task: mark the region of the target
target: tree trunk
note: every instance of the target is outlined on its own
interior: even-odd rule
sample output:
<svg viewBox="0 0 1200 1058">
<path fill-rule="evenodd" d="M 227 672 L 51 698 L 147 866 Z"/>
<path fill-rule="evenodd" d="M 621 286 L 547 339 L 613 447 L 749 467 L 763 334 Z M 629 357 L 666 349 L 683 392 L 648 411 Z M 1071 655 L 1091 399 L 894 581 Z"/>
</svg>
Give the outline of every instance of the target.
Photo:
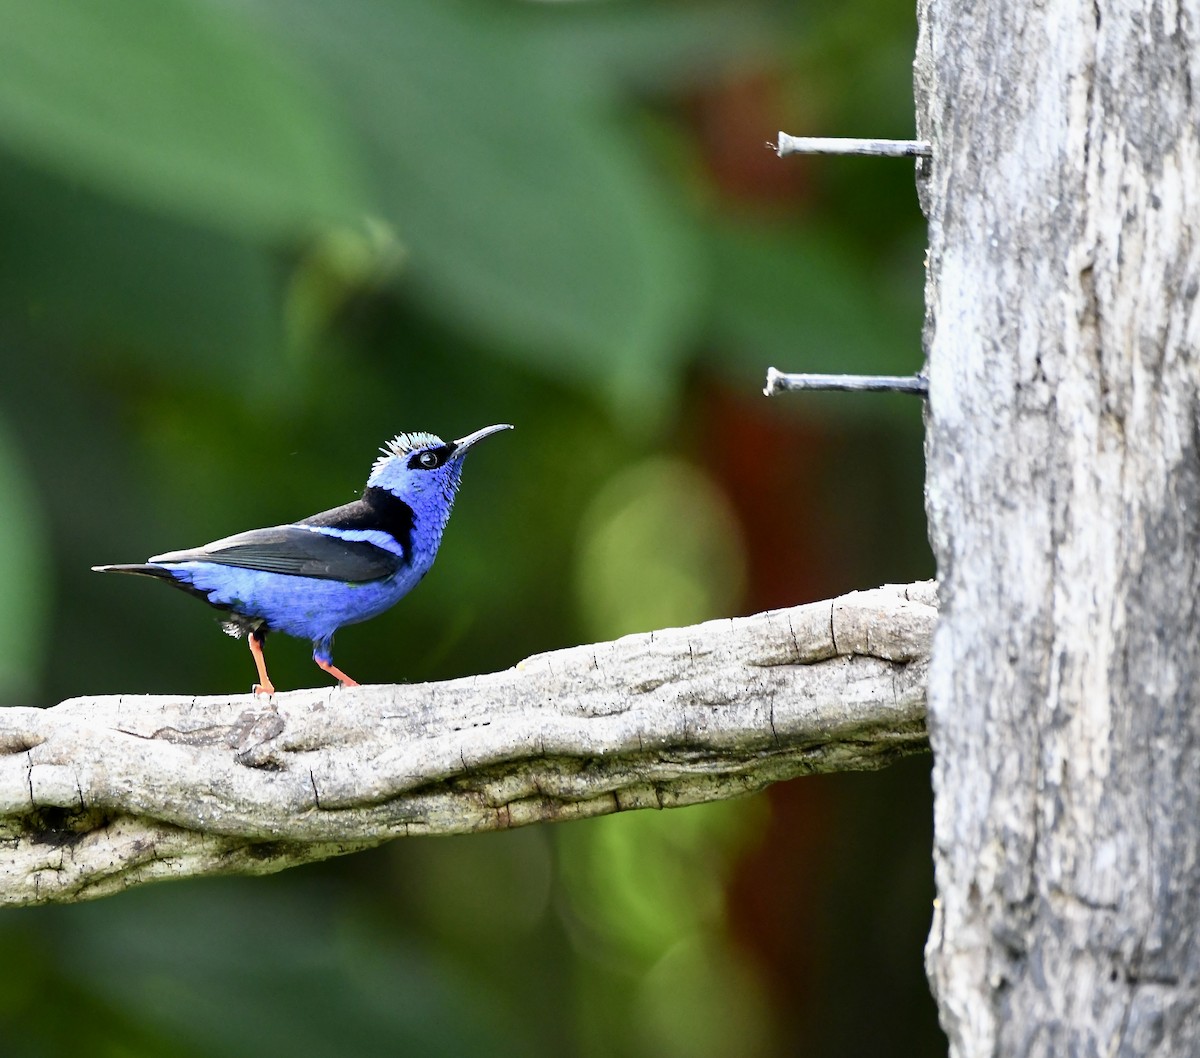
<svg viewBox="0 0 1200 1058">
<path fill-rule="evenodd" d="M 1200 1055 L 1200 708 L 1200 569 L 1200 426 L 1197 403 L 1200 171 L 1193 81 L 1200 86 L 1200 6 L 1195 3 L 919 0 L 920 35 L 916 64 L 918 133 L 934 146 L 917 179 L 930 226 L 926 343 L 929 376 L 927 501 L 942 600 L 928 689 L 929 728 L 934 755 L 937 908 L 927 951 L 929 973 L 954 1055 Z"/>
</svg>

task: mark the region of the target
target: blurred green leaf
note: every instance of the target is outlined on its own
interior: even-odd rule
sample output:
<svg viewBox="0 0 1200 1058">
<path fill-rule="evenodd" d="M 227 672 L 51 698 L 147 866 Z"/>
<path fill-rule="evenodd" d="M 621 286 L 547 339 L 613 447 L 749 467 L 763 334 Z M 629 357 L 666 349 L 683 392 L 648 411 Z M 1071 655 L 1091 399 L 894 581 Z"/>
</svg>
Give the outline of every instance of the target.
<svg viewBox="0 0 1200 1058">
<path fill-rule="evenodd" d="M 45 532 L 42 519 L 27 472 L 5 429 L 0 425 L 0 542 L 0 704 L 26 704 L 19 700 L 36 686 L 45 645 L 44 639 L 50 592 Z"/>
<path fill-rule="evenodd" d="M 583 520 L 576 576 L 577 599 L 587 635 L 602 640 L 633 632 L 688 624 L 728 614 L 736 607 L 746 577 L 740 530 L 727 498 L 704 473 L 682 460 L 656 457 L 623 470 L 602 489 Z"/>
<path fill-rule="evenodd" d="M 126 1018 L 166 1038 L 186 1041 L 190 1053 L 220 1056 L 398 1054 L 450 1057 L 467 1054 L 512 1055 L 529 1053 L 519 1026 L 489 1005 L 477 985 L 394 933 L 385 932 L 355 909 L 329 906 L 329 893 L 310 886 L 230 879 L 147 889 L 104 904 L 35 910 L 44 919 L 57 972 L 81 992 L 104 1004 L 118 1020 Z M 18 913 L 16 926 L 31 917 Z M 499 1022 L 506 1031 L 492 1035 Z"/>
<path fill-rule="evenodd" d="M 681 940 L 723 921 L 723 870 L 737 848 L 753 838 L 762 803 L 728 801 L 663 812 L 618 813 L 557 831 L 561 867 L 574 914 L 591 930 L 598 945 L 609 946 L 649 967 Z"/>
<path fill-rule="evenodd" d="M 772 28 L 763 10 L 747 5 L 736 6 L 657 4 L 627 0 L 623 2 L 558 4 L 530 3 L 513 6 L 529 20 L 525 31 L 543 34 L 544 44 L 575 79 L 591 77 L 602 92 L 610 91 L 614 85 L 660 95 L 699 83 L 711 83 L 715 72 L 766 58 Z"/>
<path fill-rule="evenodd" d="M 762 980 L 730 944 L 726 929 L 726 877 L 738 852 L 755 841 L 765 821 L 765 801 L 758 799 L 705 804 L 663 812 L 618 813 L 556 830 L 564 886 L 574 924 L 573 939 L 592 987 L 580 988 L 581 1039 L 590 1041 L 589 1054 L 627 1053 L 607 1040 L 604 1026 L 625 1020 L 642 1046 L 631 1053 L 668 1056 L 753 1055 L 764 1053 Z M 601 966 L 623 969 L 620 980 L 600 971 Z"/>
<path fill-rule="evenodd" d="M 0 140 L 11 150 L 47 168 L 93 183 L 125 198 L 238 231 L 271 237 L 303 233 L 319 222 L 354 218 L 365 202 L 348 140 L 340 134 L 333 109 L 312 80 L 234 7 L 224 8 L 197 0 L 64 0 L 52 3 L 0 0 Z"/>
<path fill-rule="evenodd" d="M 769 227 L 763 223 L 727 222 L 713 228 L 712 245 L 716 266 L 716 281 L 710 310 L 712 347 L 721 351 L 720 367 L 752 372 L 756 380 L 764 377 L 768 366 L 796 372 L 838 372 L 913 373 L 921 367 L 920 318 L 909 306 L 899 309 L 868 262 L 855 257 L 833 233 L 814 227 Z"/>
<path fill-rule="evenodd" d="M 7 317 L 92 353 L 102 349 L 108 368 L 125 356 L 160 373 L 196 377 L 218 368 L 225 377 L 244 378 L 243 365 L 283 344 L 279 302 L 284 283 L 283 268 L 262 248 L 191 223 L 142 211 L 91 190 L 45 176 L 20 161 L 0 155 L 0 228 L 10 252 L 0 253 L 0 311 Z"/>
<path fill-rule="evenodd" d="M 447 940 L 476 949 L 520 943 L 520 938 L 537 930 L 548 916 L 553 880 L 551 836 L 546 828 L 529 827 L 502 834 L 477 833 L 466 838 L 432 842 L 423 854 L 403 858 L 405 895 L 425 926 Z M 464 880 L 487 876 L 487 887 L 464 884 Z M 504 908 L 503 914 L 497 914 L 497 905 Z"/>
<path fill-rule="evenodd" d="M 726 943 L 710 929 L 691 934 L 674 945 L 643 978 L 637 994 L 633 1020 L 645 1042 L 644 1051 L 659 1058 L 727 1058 L 730 1054 L 745 1058 L 780 1054 L 770 1039 L 769 1003 L 761 978 L 744 954 Z"/>
<path fill-rule="evenodd" d="M 696 306 L 698 257 L 685 224 L 612 113 L 551 49 L 548 38 L 523 35 L 495 9 L 438 0 L 363 0 L 335 5 L 318 0 L 258 0 L 259 7 L 275 14 L 280 29 L 295 33 L 326 73 L 371 152 L 385 212 L 411 256 L 406 291 L 413 301 L 464 331 L 498 342 L 504 352 L 574 382 L 601 386 L 633 411 L 652 409 L 670 392 Z"/>
</svg>

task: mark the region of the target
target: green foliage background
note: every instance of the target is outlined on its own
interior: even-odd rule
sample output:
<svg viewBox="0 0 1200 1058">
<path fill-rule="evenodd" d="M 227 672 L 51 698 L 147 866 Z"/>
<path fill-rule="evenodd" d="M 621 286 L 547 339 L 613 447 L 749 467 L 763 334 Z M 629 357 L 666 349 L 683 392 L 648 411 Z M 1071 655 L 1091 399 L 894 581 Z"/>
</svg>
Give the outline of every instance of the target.
<svg viewBox="0 0 1200 1058">
<path fill-rule="evenodd" d="M 474 454 L 438 567 L 394 612 L 339 637 L 338 664 L 364 682 L 424 681 L 506 666 L 535 651 L 931 575 L 922 527 L 920 410 L 907 397 L 761 398 L 764 369 L 910 371 L 919 366 L 923 233 L 908 165 L 889 161 L 776 159 L 761 146 L 777 132 L 911 136 L 912 10 L 891 0 L 855 0 L 849 5 L 329 0 L 0 0 L 0 703 L 49 705 L 73 694 L 248 689 L 251 660 L 185 595 L 88 574 L 91 563 L 127 560 L 308 514 L 354 497 L 379 444 L 402 429 L 457 436 L 493 421 L 518 425 Z M 0 1051 L 6 1055 L 475 1054 L 622 1056 L 903 1055 L 944 1051 L 919 963 L 931 894 L 927 765 L 916 762 L 876 775 L 803 780 L 747 802 L 454 839 L 414 840 L 272 878 L 169 884 L 86 905 L 0 915 Z M 271 673 L 281 689 L 318 683 L 306 644 L 272 640 Z"/>
</svg>

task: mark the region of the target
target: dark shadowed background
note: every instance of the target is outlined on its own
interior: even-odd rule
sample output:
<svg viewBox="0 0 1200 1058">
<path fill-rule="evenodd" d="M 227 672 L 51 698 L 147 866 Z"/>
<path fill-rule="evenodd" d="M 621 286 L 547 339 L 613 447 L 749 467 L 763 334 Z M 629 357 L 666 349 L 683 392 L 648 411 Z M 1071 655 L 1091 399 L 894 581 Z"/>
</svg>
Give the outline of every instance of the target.
<svg viewBox="0 0 1200 1058">
<path fill-rule="evenodd" d="M 763 146 L 776 134 L 911 136 L 912 5 L 886 0 L 842 4 L 449 2 L 440 0 L 106 0 L 105 4 L 0 2 L 0 702 L 42 705 L 94 693 L 249 689 L 252 660 L 196 601 L 150 582 L 93 576 L 90 564 L 127 561 L 305 515 L 354 498 L 382 441 L 405 429 L 456 436 L 497 421 L 518 426 L 475 451 L 434 573 L 390 614 L 339 634 L 337 664 L 363 682 L 425 681 L 506 667 L 537 651 L 931 576 L 922 505 L 921 406 L 910 396 L 761 397 L 765 369 L 911 372 L 919 368 L 924 233 L 909 161 L 777 158 Z M 158 885 L 92 904 L 0 914 L 0 1051 L 6 1055 L 211 1055 L 834 1056 L 944 1054 L 920 962 L 932 895 L 927 759 L 879 773 L 799 780 L 747 801 L 460 838 L 415 839 L 275 877 Z M 323 683 L 306 643 L 272 638 L 271 673 L 280 690 Z"/>
</svg>

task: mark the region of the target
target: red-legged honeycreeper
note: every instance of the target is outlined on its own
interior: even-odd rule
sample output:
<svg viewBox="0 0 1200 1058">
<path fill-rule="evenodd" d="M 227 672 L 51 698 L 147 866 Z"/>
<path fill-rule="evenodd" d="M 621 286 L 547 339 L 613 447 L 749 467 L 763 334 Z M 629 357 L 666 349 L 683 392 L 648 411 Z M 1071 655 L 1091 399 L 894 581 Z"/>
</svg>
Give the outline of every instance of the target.
<svg viewBox="0 0 1200 1058">
<path fill-rule="evenodd" d="M 253 692 L 274 694 L 264 661 L 263 645 L 267 632 L 276 631 L 313 641 L 315 663 L 345 686 L 358 685 L 333 664 L 331 649 L 336 629 L 377 616 L 405 596 L 432 567 L 460 482 L 464 454 L 479 440 L 512 426 L 500 423 L 447 443 L 429 433 L 401 433 L 381 449 L 360 500 L 285 525 L 248 531 L 200 547 L 153 556 L 146 564 L 96 565 L 94 571 L 136 574 L 158 578 L 206 601 L 226 614 L 221 623 L 230 636 L 247 636 L 260 679 Z"/>
</svg>

